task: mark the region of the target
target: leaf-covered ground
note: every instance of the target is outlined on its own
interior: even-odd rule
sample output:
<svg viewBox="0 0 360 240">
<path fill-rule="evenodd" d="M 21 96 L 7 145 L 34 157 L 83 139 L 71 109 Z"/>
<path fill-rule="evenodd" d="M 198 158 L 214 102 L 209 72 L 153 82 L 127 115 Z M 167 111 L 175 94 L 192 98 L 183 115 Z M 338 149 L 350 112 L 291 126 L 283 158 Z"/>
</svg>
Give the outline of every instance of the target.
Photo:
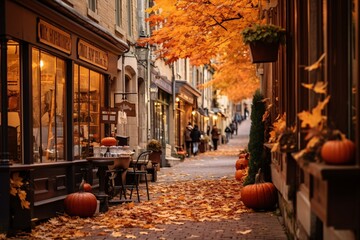
<svg viewBox="0 0 360 240">
<path fill-rule="evenodd" d="M 176 224 L 181 225 L 188 221 L 194 221 L 199 222 L 208 221 L 231 220 L 238 219 L 241 213 L 249 211 L 241 202 L 239 192 L 242 184 L 230 178 L 223 178 L 215 180 L 203 180 L 174 182 L 170 184 L 162 183 L 154 184 L 150 186 L 150 192 L 155 196 L 149 201 L 144 201 L 137 203 L 122 204 L 110 207 L 109 211 L 90 218 L 86 218 L 70 217 L 66 215 L 62 215 L 52 219 L 35 227 L 30 235 L 21 236 L 24 239 L 61 239 L 82 238 L 92 236 L 105 236 L 131 238 L 137 238 L 131 234 L 126 234 L 126 228 L 140 228 L 145 230 L 139 233 L 146 235 L 149 231 L 162 231 L 156 225 L 171 224 Z"/>
</svg>

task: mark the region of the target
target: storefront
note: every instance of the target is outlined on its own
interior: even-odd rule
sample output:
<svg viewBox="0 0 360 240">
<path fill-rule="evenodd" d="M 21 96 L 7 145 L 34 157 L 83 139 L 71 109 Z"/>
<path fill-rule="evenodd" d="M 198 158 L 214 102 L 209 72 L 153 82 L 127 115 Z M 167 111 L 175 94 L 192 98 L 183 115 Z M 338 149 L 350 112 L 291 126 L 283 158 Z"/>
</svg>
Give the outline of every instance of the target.
<svg viewBox="0 0 360 240">
<path fill-rule="evenodd" d="M 153 72 L 152 71 L 150 88 L 151 110 L 151 134 L 152 138 L 159 140 L 165 149 L 166 144 L 170 144 L 170 138 L 169 134 L 170 130 L 170 126 L 169 122 L 172 117 L 171 105 L 172 101 L 172 84 L 170 80 L 168 80 L 166 76 L 161 76 L 157 73 Z M 164 166 L 164 163 L 160 164 Z"/>
<path fill-rule="evenodd" d="M 107 135 L 110 128 L 102 119 L 101 110 L 109 107 L 109 87 L 112 79 L 116 79 L 118 58 L 128 49 L 127 44 L 111 34 L 95 23 L 75 13 L 69 6 L 53 1 L 9 1 L 1 1 L 1 73 L 1 81 L 0 174 L 1 184 L 0 197 L 0 232 L 18 228 L 22 229 L 30 227 L 31 219 L 42 219 L 56 214 L 63 206 L 62 202 L 66 195 L 75 190 L 83 175 L 81 169 L 87 163 L 86 159 L 91 153 L 92 146 L 100 143 L 101 138 Z M 27 200 L 30 204 L 30 210 L 22 209 L 16 212 L 11 205 L 12 198 L 9 194 L 9 182 L 14 173 L 18 173 L 26 184 Z M 16 217 L 23 218 L 17 221 Z"/>
<path fill-rule="evenodd" d="M 175 83 L 175 92 L 176 96 L 175 105 L 176 110 L 175 121 L 175 145 L 180 147 L 184 147 L 184 135 L 185 129 L 189 121 L 192 125 L 196 124 L 199 125 L 200 118 L 197 111 L 198 107 L 197 100 L 201 95 L 201 93 L 190 85 L 187 81 L 177 80 Z"/>
</svg>

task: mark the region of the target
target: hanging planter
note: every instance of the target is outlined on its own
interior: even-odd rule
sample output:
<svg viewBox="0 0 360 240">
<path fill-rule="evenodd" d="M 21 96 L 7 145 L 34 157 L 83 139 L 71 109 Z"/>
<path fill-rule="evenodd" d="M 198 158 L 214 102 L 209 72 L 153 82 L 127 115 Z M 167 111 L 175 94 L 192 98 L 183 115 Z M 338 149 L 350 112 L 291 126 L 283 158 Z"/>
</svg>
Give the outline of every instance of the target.
<svg viewBox="0 0 360 240">
<path fill-rule="evenodd" d="M 251 27 L 245 28 L 241 33 L 243 37 L 243 42 L 249 45 L 250 49 L 252 63 L 276 62 L 278 57 L 278 50 L 280 44 L 285 44 L 285 38 L 286 30 L 280 27 L 270 24 L 264 25 L 255 25 Z"/>
</svg>

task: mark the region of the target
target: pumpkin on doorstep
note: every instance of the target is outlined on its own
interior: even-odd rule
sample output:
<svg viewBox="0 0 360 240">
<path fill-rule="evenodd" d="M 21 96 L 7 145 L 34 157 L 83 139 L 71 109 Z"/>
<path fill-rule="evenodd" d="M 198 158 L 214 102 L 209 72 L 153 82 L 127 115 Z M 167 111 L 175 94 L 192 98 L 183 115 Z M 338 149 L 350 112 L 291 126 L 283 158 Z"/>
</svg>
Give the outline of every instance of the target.
<svg viewBox="0 0 360 240">
<path fill-rule="evenodd" d="M 321 148 L 321 150 L 320 154 L 325 163 L 330 164 L 338 165 L 345 164 L 350 164 L 354 162 L 355 150 L 355 144 L 350 140 L 346 138 L 344 134 L 340 134 L 338 135 L 338 139 L 330 140 L 326 141 Z"/>
<path fill-rule="evenodd" d="M 241 181 L 244 175 L 243 172 L 243 170 L 236 170 L 235 174 L 235 178 L 237 181 Z"/>
<path fill-rule="evenodd" d="M 85 181 L 83 180 L 80 185 L 80 191 L 78 192 L 72 193 L 67 196 L 64 201 L 65 212 L 69 215 L 72 216 L 77 216 L 85 218 L 88 217 L 92 217 L 94 214 L 96 210 L 97 206 L 97 200 L 94 194 L 84 191 L 84 187 Z"/>
<path fill-rule="evenodd" d="M 86 182 L 84 182 L 83 189 L 85 192 L 92 192 L 92 188 L 91 184 L 90 184 Z"/>
<path fill-rule="evenodd" d="M 260 168 L 255 177 L 255 182 L 256 183 L 244 186 L 241 190 L 241 199 L 245 206 L 252 209 L 257 210 L 265 210 L 273 208 L 277 202 L 277 190 L 273 184 L 269 182 L 265 182 Z"/>
<path fill-rule="evenodd" d="M 104 137 L 101 141 L 101 145 L 108 146 L 113 146 L 117 145 L 117 140 L 113 137 Z"/>
<path fill-rule="evenodd" d="M 244 158 L 239 158 L 236 162 L 235 166 L 236 170 L 245 169 L 247 166 L 248 168 L 248 163 L 249 163 L 248 159 Z"/>
</svg>

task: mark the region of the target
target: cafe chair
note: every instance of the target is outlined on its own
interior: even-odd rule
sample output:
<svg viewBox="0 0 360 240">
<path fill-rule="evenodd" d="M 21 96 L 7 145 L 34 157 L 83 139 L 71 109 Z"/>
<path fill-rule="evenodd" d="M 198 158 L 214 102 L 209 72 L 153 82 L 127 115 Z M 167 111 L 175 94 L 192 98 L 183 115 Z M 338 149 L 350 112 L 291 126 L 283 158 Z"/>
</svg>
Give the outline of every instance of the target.
<svg viewBox="0 0 360 240">
<path fill-rule="evenodd" d="M 148 165 L 149 161 L 149 156 L 152 152 L 150 149 L 139 154 L 136 160 L 132 161 L 131 164 L 131 168 L 129 168 L 126 174 L 126 179 L 125 190 L 130 190 L 130 199 L 132 199 L 132 194 L 134 189 L 136 190 L 138 202 L 140 202 L 139 186 L 141 179 L 143 179 L 144 178 L 148 200 L 150 200 L 149 192 L 147 175 L 147 171 L 146 166 Z"/>
</svg>

